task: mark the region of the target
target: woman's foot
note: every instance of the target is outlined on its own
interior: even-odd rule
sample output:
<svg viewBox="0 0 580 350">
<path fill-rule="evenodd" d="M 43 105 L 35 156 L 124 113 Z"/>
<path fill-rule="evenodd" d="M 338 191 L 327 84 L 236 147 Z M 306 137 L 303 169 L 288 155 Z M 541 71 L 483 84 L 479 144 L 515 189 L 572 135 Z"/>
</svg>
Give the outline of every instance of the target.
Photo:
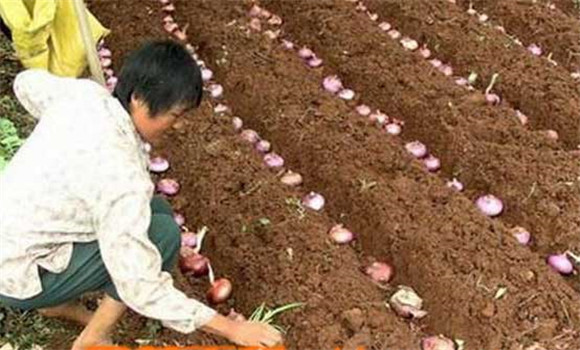
<svg viewBox="0 0 580 350">
<path fill-rule="evenodd" d="M 92 347 L 96 346 L 113 345 L 111 338 L 107 336 L 100 337 L 87 335 L 83 331 L 75 341 L 72 346 L 71 350 L 87 350 Z"/>
<path fill-rule="evenodd" d="M 87 309 L 82 303 L 76 301 L 74 302 L 70 302 L 60 305 L 54 307 L 39 309 L 38 312 L 42 315 L 47 317 L 51 317 L 62 318 L 78 323 L 85 326 L 89 323 L 93 316 L 93 312 Z"/>
</svg>

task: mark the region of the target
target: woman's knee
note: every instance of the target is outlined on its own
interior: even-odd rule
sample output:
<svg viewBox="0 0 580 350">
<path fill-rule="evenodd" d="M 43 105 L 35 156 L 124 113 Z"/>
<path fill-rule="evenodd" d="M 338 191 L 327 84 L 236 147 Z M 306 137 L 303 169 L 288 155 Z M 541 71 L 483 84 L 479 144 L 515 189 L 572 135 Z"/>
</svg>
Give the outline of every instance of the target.
<svg viewBox="0 0 580 350">
<path fill-rule="evenodd" d="M 162 196 L 158 195 L 154 195 L 150 203 L 152 214 L 160 214 L 173 215 L 173 210 L 170 203 Z"/>
<path fill-rule="evenodd" d="M 164 268 L 175 264 L 181 243 L 181 234 L 180 229 L 171 215 L 161 214 L 153 214 L 149 231 L 149 236 L 151 240 L 157 247 L 163 259 Z"/>
</svg>

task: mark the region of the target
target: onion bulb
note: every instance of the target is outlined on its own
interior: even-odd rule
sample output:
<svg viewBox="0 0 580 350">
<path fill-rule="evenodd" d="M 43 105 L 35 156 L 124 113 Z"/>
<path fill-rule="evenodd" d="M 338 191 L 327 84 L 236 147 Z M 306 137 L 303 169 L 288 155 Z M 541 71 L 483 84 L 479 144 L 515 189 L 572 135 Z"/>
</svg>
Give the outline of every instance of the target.
<svg viewBox="0 0 580 350">
<path fill-rule="evenodd" d="M 309 66 L 313 68 L 316 68 L 322 65 L 323 62 L 322 59 L 319 58 L 315 56 L 313 56 L 307 60 L 308 67 Z"/>
<path fill-rule="evenodd" d="M 531 235 L 529 231 L 528 231 L 522 227 L 518 226 L 511 228 L 510 232 L 518 242 L 519 243 L 523 245 L 527 245 L 529 244 L 531 239 Z"/>
<path fill-rule="evenodd" d="M 175 7 L 172 3 L 168 4 L 162 7 L 162 10 L 168 12 L 173 12 L 175 11 Z"/>
<path fill-rule="evenodd" d="M 362 12 L 363 12 L 367 11 L 367 7 L 361 2 L 358 2 L 356 7 L 355 10 Z"/>
<path fill-rule="evenodd" d="M 112 88 L 114 89 L 114 88 L 118 82 L 118 78 L 115 76 L 111 76 L 106 80 L 106 84 Z"/>
<path fill-rule="evenodd" d="M 186 45 L 185 43 L 185 48 L 187 52 L 191 55 L 195 54 L 195 50 L 193 46 L 194 45 L 192 45 L 188 43 Z"/>
<path fill-rule="evenodd" d="M 224 278 L 221 278 L 213 282 L 211 287 L 207 293 L 207 300 L 213 304 L 217 304 L 225 302 L 231 295 L 233 288 L 232 284 L 229 280 Z"/>
<path fill-rule="evenodd" d="M 241 118 L 237 117 L 233 117 L 232 120 L 232 124 L 234 128 L 235 131 L 240 131 L 243 126 L 243 122 Z"/>
<path fill-rule="evenodd" d="M 338 92 L 343 89 L 343 87 L 342 83 L 338 77 L 335 75 L 331 75 L 333 76 L 328 76 L 324 78 L 323 82 L 323 86 L 325 90 L 334 94 Z"/>
<path fill-rule="evenodd" d="M 170 166 L 168 161 L 164 158 L 160 157 L 155 157 L 150 159 L 149 164 L 149 170 L 152 172 L 156 173 L 160 173 L 164 172 L 168 170 Z"/>
<path fill-rule="evenodd" d="M 396 40 L 400 38 L 401 37 L 401 33 L 398 31 L 394 29 L 392 29 L 387 32 L 387 33 L 392 39 Z"/>
<path fill-rule="evenodd" d="M 438 336 L 432 336 L 422 339 L 421 344 L 421 350 L 454 350 L 456 349 L 455 345 L 453 341 L 440 335 Z"/>
<path fill-rule="evenodd" d="M 280 156 L 277 154 L 273 152 L 272 152 L 265 155 L 264 156 L 263 160 L 267 167 L 272 168 L 279 168 L 283 166 L 284 164 L 284 159 Z"/>
<path fill-rule="evenodd" d="M 331 238 L 335 243 L 340 244 L 347 244 L 351 242 L 355 239 L 355 237 L 354 233 L 347 229 L 341 224 L 338 224 L 334 226 L 329 230 L 329 234 Z"/>
<path fill-rule="evenodd" d="M 216 280 L 214 274 L 212 266 L 208 262 L 208 268 L 209 278 L 211 286 L 206 295 L 208 301 L 213 304 L 218 304 L 223 302 L 227 300 L 231 296 L 233 287 L 231 282 L 227 279 L 223 278 Z"/>
<path fill-rule="evenodd" d="M 429 60 L 429 62 L 432 66 L 436 68 L 440 68 L 443 64 L 439 59 L 433 59 Z"/>
<path fill-rule="evenodd" d="M 229 108 L 225 105 L 220 103 L 214 107 L 214 113 L 219 114 L 221 114 L 227 112 Z"/>
<path fill-rule="evenodd" d="M 255 17 L 259 16 L 261 12 L 261 8 L 258 5 L 254 4 L 249 11 L 249 16 L 254 17 Z"/>
<path fill-rule="evenodd" d="M 282 20 L 279 16 L 275 15 L 271 15 L 273 16 L 268 20 L 268 24 L 273 25 L 280 25 L 282 24 Z"/>
<path fill-rule="evenodd" d="M 185 223 L 185 218 L 182 214 L 176 213 L 173 216 L 174 220 L 178 226 L 183 226 Z"/>
<path fill-rule="evenodd" d="M 385 130 L 388 134 L 392 135 L 396 135 L 394 136 L 401 134 L 402 130 L 402 128 L 399 124 L 395 123 L 389 123 L 385 125 Z"/>
<path fill-rule="evenodd" d="M 390 23 L 386 22 L 382 22 L 378 25 L 380 29 L 386 32 L 390 30 L 392 27 Z"/>
<path fill-rule="evenodd" d="M 195 248 L 197 245 L 197 236 L 195 233 L 189 232 L 183 232 L 181 236 L 181 245 L 186 247 Z"/>
<path fill-rule="evenodd" d="M 486 101 L 490 104 L 492 105 L 496 105 L 500 103 L 501 102 L 501 98 L 497 94 L 493 93 L 486 93 L 485 96 Z"/>
<path fill-rule="evenodd" d="M 280 30 L 273 31 L 271 30 L 266 30 L 264 33 L 269 39 L 273 40 L 277 38 L 280 34 Z"/>
<path fill-rule="evenodd" d="M 555 140 L 558 140 L 559 136 L 557 132 L 554 130 L 547 130 L 546 129 L 545 134 L 549 139 Z"/>
<path fill-rule="evenodd" d="M 271 12 L 263 8 L 262 8 L 260 13 L 259 16 L 265 19 L 267 19 L 271 17 L 272 16 Z"/>
<path fill-rule="evenodd" d="M 213 75 L 213 73 L 210 69 L 206 68 L 202 68 L 201 71 L 202 80 L 205 82 L 206 82 L 212 79 Z"/>
<path fill-rule="evenodd" d="M 109 58 L 103 57 L 101 58 L 100 59 L 100 63 L 103 68 L 107 68 L 111 66 L 112 64 L 112 60 Z"/>
<path fill-rule="evenodd" d="M 384 113 L 379 110 L 377 110 L 377 111 L 369 115 L 369 119 L 371 122 L 375 122 L 380 125 L 381 125 L 385 124 L 388 120 L 388 116 Z"/>
<path fill-rule="evenodd" d="M 385 263 L 381 262 L 374 262 L 365 268 L 365 272 L 373 281 L 380 284 L 384 284 L 388 283 L 392 279 L 394 275 L 394 271 L 393 267 Z"/>
<path fill-rule="evenodd" d="M 406 144 L 405 147 L 407 151 L 417 158 L 422 158 L 426 156 L 427 154 L 427 147 L 422 143 L 418 141 L 413 141 Z"/>
<path fill-rule="evenodd" d="M 574 269 L 572 262 L 569 259 L 566 254 L 552 254 L 547 259 L 548 264 L 556 271 L 563 275 L 568 275 L 572 273 Z"/>
<path fill-rule="evenodd" d="M 424 46 L 419 49 L 419 53 L 423 58 L 428 59 L 431 55 L 431 51 L 425 46 Z"/>
<path fill-rule="evenodd" d="M 542 50 L 539 46 L 535 44 L 532 44 L 528 46 L 527 49 L 529 52 L 536 56 L 540 56 L 542 54 Z"/>
<path fill-rule="evenodd" d="M 343 89 L 338 93 L 338 97 L 344 100 L 351 100 L 354 98 L 355 94 L 355 93 L 353 90 L 349 89 Z"/>
<path fill-rule="evenodd" d="M 271 149 L 271 145 L 269 141 L 265 140 L 259 140 L 255 145 L 256 150 L 261 153 L 266 153 Z"/>
<path fill-rule="evenodd" d="M 315 55 L 314 54 L 310 49 L 306 47 L 302 47 L 298 52 L 299 57 L 304 58 L 302 59 L 307 59 Z"/>
<path fill-rule="evenodd" d="M 399 286 L 399 289 L 393 294 L 389 300 L 389 304 L 398 315 L 402 317 L 409 318 L 415 318 L 419 319 L 427 315 L 426 311 L 422 310 L 423 301 L 412 288 L 405 286 Z"/>
<path fill-rule="evenodd" d="M 463 77 L 459 77 L 455 79 L 456 86 L 457 85 L 461 86 L 465 86 L 469 85 L 469 80 Z"/>
<path fill-rule="evenodd" d="M 498 198 L 490 194 L 484 195 L 477 198 L 476 203 L 477 206 L 483 214 L 492 217 L 499 215 L 503 210 L 503 205 L 502 201 Z"/>
<path fill-rule="evenodd" d="M 457 190 L 459 192 L 460 192 L 464 189 L 464 185 L 459 181 L 455 178 L 454 178 L 446 183 L 447 187 Z"/>
<path fill-rule="evenodd" d="M 112 55 L 111 51 L 107 48 L 104 47 L 100 49 L 99 48 L 98 53 L 99 57 L 106 58 L 110 58 Z"/>
<path fill-rule="evenodd" d="M 357 113 L 362 116 L 367 116 L 371 113 L 371 109 L 369 106 L 365 105 L 360 105 L 356 107 L 356 109 Z"/>
<path fill-rule="evenodd" d="M 423 159 L 423 162 L 426 167 L 428 171 L 434 172 L 440 169 L 441 163 L 440 165 L 440 160 L 436 157 L 432 155 L 428 155 L 427 157 Z"/>
<path fill-rule="evenodd" d="M 249 27 L 253 30 L 258 32 L 261 31 L 261 23 L 259 19 L 257 18 L 252 18 L 249 23 Z"/>
<path fill-rule="evenodd" d="M 452 76 L 453 74 L 453 70 L 451 66 L 446 64 L 439 66 L 438 69 L 446 76 Z"/>
<path fill-rule="evenodd" d="M 208 88 L 212 97 L 214 98 L 218 98 L 222 96 L 223 94 L 224 89 L 223 89 L 222 85 L 218 84 L 210 84 Z"/>
<path fill-rule="evenodd" d="M 373 22 L 378 20 L 378 16 L 379 18 L 378 14 L 374 13 L 370 13 L 369 11 L 368 15 L 371 21 L 373 21 Z"/>
<path fill-rule="evenodd" d="M 317 211 L 321 210 L 324 206 L 325 204 L 325 200 L 323 196 L 319 194 L 314 192 L 311 192 L 307 194 L 302 198 L 302 204 L 303 206 L 311 209 Z"/>
<path fill-rule="evenodd" d="M 294 48 L 294 44 L 292 42 L 285 39 L 282 39 L 282 43 L 285 48 L 288 49 L 292 49 Z"/>
<path fill-rule="evenodd" d="M 240 135 L 243 140 L 252 144 L 257 143 L 260 139 L 260 138 L 257 132 L 251 129 L 246 129 L 242 131 Z"/>
<path fill-rule="evenodd" d="M 522 125 L 527 125 L 528 121 L 528 117 L 519 110 L 516 110 L 516 116 Z"/>
<path fill-rule="evenodd" d="M 157 190 L 162 193 L 170 196 L 173 195 L 177 194 L 180 188 L 179 184 L 176 180 L 167 178 L 165 179 L 161 179 L 157 184 Z"/>
<path fill-rule="evenodd" d="M 280 180 L 283 184 L 291 186 L 296 186 L 301 185 L 303 181 L 302 176 L 298 173 L 293 172 L 289 170 L 288 172 L 287 172 L 283 175 L 282 176 Z"/>
<path fill-rule="evenodd" d="M 408 37 L 404 37 L 400 42 L 402 46 L 406 49 L 410 51 L 413 51 L 417 49 L 419 45 L 418 45 L 417 41 L 414 40 Z"/>
<path fill-rule="evenodd" d="M 179 260 L 179 266 L 181 271 L 185 275 L 196 277 L 200 277 L 206 275 L 209 269 L 208 270 L 209 259 L 202 255 L 197 253 L 193 253 L 186 256 L 181 256 Z"/>
</svg>

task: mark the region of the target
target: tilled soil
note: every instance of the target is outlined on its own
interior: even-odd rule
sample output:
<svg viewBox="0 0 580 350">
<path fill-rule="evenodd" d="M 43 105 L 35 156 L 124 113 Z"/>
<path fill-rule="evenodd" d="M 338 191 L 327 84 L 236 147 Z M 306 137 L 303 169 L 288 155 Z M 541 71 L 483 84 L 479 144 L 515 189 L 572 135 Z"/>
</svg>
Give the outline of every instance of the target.
<svg viewBox="0 0 580 350">
<path fill-rule="evenodd" d="M 471 2 L 477 11 L 487 13 L 495 23 L 504 26 L 507 32 L 516 36 L 524 43 L 530 44 L 535 43 L 544 49 L 546 53 L 553 52 L 553 58 L 564 67 L 572 71 L 580 71 L 580 17 L 578 8 L 576 8 L 576 15 L 572 15 L 574 6 L 571 1 L 556 3 L 556 8 L 552 9 L 548 8 L 545 1 L 531 1 L 481 0 L 461 0 L 457 3 L 466 10 Z"/>
<path fill-rule="evenodd" d="M 247 123 L 272 143 L 288 167 L 303 174 L 306 183 L 295 191 L 279 185 L 275 172 L 265 170 L 257 153 L 239 141 L 230 128 L 229 117 L 215 117 L 208 102 L 156 149 L 172 160 L 170 176 L 182 181 L 182 191 L 173 201 L 175 207 L 186 215 L 190 229 L 206 225 L 211 229 L 204 249 L 219 275 L 234 281 L 234 296 L 228 304 L 247 315 L 263 301 L 273 306 L 302 300 L 307 306 L 283 316 L 279 323 L 289 328 L 286 345 L 292 349 L 315 349 L 362 345 L 375 349 L 418 349 L 419 338 L 430 333 L 466 340 L 466 349 L 514 349 L 538 340 L 547 346 L 570 338 L 571 331 L 580 329 L 580 297 L 563 278 L 549 270 L 543 260 L 548 247 L 573 248 L 579 224 L 572 214 L 577 203 L 577 161 L 557 142 L 549 141 L 501 114 L 515 112 L 509 107 L 489 108 L 431 70 L 429 65 L 386 40 L 381 32 L 355 15 L 344 1 L 264 2 L 267 7 L 282 16 L 286 34 L 313 48 L 325 61 L 324 69 L 310 70 L 292 53 L 259 34 L 249 34 L 245 27 L 247 3 L 228 1 L 181 1 L 176 2 L 178 22 L 188 25 L 189 36 L 225 88 L 226 104 Z M 111 10 L 111 1 L 93 0 L 91 10 L 115 33 L 107 40 L 120 64 L 120 58 L 144 40 L 162 36 L 158 1 L 126 1 Z M 402 138 L 389 137 L 352 112 L 352 107 L 321 90 L 320 80 L 330 72 L 338 74 L 370 103 L 406 121 Z M 425 300 L 427 318 L 409 323 L 384 306 L 384 301 L 397 283 L 413 287 Z M 403 141 L 416 138 L 425 142 L 444 162 L 440 176 L 429 174 L 403 150 Z M 515 222 L 534 224 L 549 218 L 551 225 L 561 225 L 563 233 L 554 233 L 547 227 L 537 229 L 537 250 L 517 246 L 507 229 Z M 388 291 L 375 287 L 359 270 L 372 258 L 392 262 L 397 274 Z M 472 204 L 473 196 L 489 190 L 505 197 L 508 211 L 501 221 L 482 216 Z M 323 193 L 329 203 L 321 213 L 303 212 L 289 200 L 311 190 Z M 327 229 L 340 221 L 359 235 L 352 246 L 336 246 L 328 241 Z M 208 344 L 225 342 L 198 334 L 186 337 L 165 330 L 160 340 L 167 343 Z M 203 298 L 206 280 L 189 281 L 179 276 L 180 284 L 188 294 Z M 457 194 L 445 186 L 444 178 L 460 173 L 469 191 Z M 127 343 L 139 335 L 144 321 L 132 316 L 133 331 L 118 340 Z M 501 287 L 508 291 L 501 299 L 493 298 Z M 539 205 L 552 211 L 546 215 Z"/>
<path fill-rule="evenodd" d="M 483 193 L 494 193 L 506 200 L 507 208 L 501 219 L 509 226 L 524 226 L 534 232 L 534 248 L 542 254 L 580 244 L 580 219 L 575 208 L 580 208 L 580 192 L 577 181 L 580 167 L 577 156 L 550 147 L 546 139 L 542 140 L 537 133 L 520 126 L 517 121 L 505 117 L 516 113 L 508 108 L 489 107 L 472 98 L 478 95 L 455 86 L 453 81 L 431 71 L 431 66 L 414 55 L 403 51 L 398 45 L 370 26 L 365 26 L 364 16 L 360 20 L 356 15 L 349 17 L 349 7 L 342 7 L 343 12 L 314 5 L 300 8 L 303 18 L 314 27 L 308 32 L 299 30 L 305 27 L 302 22 L 293 23 L 292 17 L 281 8 L 284 18 L 289 17 L 286 24 L 290 37 L 310 46 L 324 58 L 326 74 L 339 73 L 347 85 L 363 93 L 363 102 L 380 107 L 384 111 L 405 121 L 403 138 L 409 141 L 418 139 L 426 143 L 433 153 L 442 158 L 443 168 L 440 174 L 443 178 L 457 177 L 466 184 L 465 195 L 472 200 Z M 277 2 L 272 2 L 272 8 L 277 10 Z M 351 41 L 352 36 L 359 38 L 356 42 Z M 352 31 L 342 29 L 349 25 Z M 343 51 L 349 52 L 348 57 L 344 56 Z"/>
<path fill-rule="evenodd" d="M 461 8 L 446 1 L 413 0 L 404 2 L 395 0 L 379 1 L 372 0 L 367 2 L 370 9 L 395 26 L 403 33 L 427 44 L 437 57 L 452 65 L 456 74 L 465 77 L 474 72 L 479 75 L 475 85 L 483 91 L 489 83 L 493 74 L 498 73 L 499 77 L 493 89 L 512 107 L 520 110 L 530 117 L 530 124 L 533 129 L 553 129 L 559 132 L 566 149 L 575 149 L 580 143 L 580 93 L 579 82 L 572 79 L 569 72 L 562 67 L 554 67 L 545 59 L 532 56 L 522 47 L 514 44 L 500 32 L 492 28 L 481 25 L 476 18 L 470 16 Z"/>
</svg>

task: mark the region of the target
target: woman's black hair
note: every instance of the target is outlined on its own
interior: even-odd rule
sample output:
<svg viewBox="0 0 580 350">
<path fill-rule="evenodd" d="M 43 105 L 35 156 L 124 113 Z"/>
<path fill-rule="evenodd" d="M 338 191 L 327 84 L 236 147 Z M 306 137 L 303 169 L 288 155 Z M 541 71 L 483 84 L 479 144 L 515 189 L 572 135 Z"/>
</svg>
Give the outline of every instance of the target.
<svg viewBox="0 0 580 350">
<path fill-rule="evenodd" d="M 200 69 L 194 60 L 183 46 L 173 41 L 154 41 L 146 44 L 129 55 L 122 67 L 113 94 L 129 113 L 132 95 L 145 102 L 152 117 L 168 111 L 174 107 L 181 107 L 189 109 L 199 106 L 202 96 L 202 81 Z"/>
</svg>

